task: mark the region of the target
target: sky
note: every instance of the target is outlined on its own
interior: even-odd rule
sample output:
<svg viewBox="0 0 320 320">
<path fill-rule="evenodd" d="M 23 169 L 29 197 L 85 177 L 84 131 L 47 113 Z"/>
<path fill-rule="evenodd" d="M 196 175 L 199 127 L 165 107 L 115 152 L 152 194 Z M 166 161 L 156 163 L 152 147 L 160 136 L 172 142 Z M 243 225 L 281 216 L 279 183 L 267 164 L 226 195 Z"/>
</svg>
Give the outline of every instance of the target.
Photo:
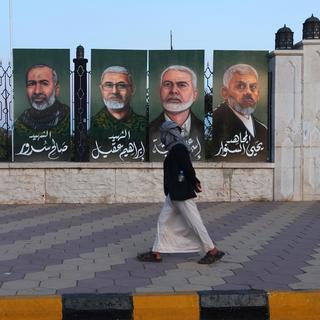
<svg viewBox="0 0 320 320">
<path fill-rule="evenodd" d="M 172 29 L 173 49 L 203 49 L 206 53 L 205 58 L 207 63 L 211 63 L 213 50 L 274 50 L 275 32 L 286 24 L 294 33 L 294 44 L 302 40 L 302 30 L 304 21 L 312 15 L 320 18 L 320 6 L 318 0 L 267 0 L 263 1 L 245 0 L 231 0 L 227 1 L 207 0 L 188 1 L 184 0 L 163 0 L 159 1 L 151 0 L 89 0 L 57 0 L 53 1 L 35 0 L 0 0 L 0 59 L 5 65 L 10 59 L 10 48 L 69 48 L 74 57 L 78 44 L 84 46 L 86 56 L 90 55 L 90 49 L 130 49 L 165 50 L 170 49 L 170 31 Z"/>
</svg>

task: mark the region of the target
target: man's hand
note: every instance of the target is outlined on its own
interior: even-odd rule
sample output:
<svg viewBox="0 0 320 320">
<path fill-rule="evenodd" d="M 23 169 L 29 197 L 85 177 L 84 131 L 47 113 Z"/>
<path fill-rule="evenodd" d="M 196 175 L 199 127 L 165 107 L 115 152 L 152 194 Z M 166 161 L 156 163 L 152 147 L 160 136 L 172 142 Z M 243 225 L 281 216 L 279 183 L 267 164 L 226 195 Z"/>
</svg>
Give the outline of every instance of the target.
<svg viewBox="0 0 320 320">
<path fill-rule="evenodd" d="M 198 193 L 202 192 L 202 188 L 200 182 L 196 183 L 195 187 L 195 191 Z"/>
</svg>

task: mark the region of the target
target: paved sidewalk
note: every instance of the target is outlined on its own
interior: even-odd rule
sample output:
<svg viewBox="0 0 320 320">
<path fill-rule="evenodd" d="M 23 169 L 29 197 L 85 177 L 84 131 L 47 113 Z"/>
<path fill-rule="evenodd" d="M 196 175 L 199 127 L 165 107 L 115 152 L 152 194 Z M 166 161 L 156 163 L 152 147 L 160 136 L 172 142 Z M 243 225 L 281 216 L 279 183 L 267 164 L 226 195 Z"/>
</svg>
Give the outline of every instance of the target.
<svg viewBox="0 0 320 320">
<path fill-rule="evenodd" d="M 70 204 L 50 205 L 0 205 L 0 296 L 17 295 L 40 295 L 78 293 L 95 293 L 180 292 L 206 290 L 258 289 L 271 290 L 320 289 L 320 202 L 237 202 L 235 203 L 197 203 L 209 232 L 220 248 L 227 253 L 222 260 L 210 266 L 200 265 L 196 263 L 202 254 L 187 254 L 163 255 L 163 263 L 142 263 L 136 260 L 136 253 L 150 249 L 154 239 L 156 222 L 162 203 L 147 204 L 143 203 L 100 205 L 93 204 L 79 205 Z"/>
</svg>

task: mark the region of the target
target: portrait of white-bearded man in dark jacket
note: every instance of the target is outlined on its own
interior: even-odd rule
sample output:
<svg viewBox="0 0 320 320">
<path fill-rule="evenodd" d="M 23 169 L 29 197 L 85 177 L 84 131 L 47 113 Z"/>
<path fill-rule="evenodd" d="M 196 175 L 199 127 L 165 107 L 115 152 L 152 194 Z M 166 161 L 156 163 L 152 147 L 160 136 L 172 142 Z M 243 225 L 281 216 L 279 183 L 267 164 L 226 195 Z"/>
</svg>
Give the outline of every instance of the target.
<svg viewBox="0 0 320 320">
<path fill-rule="evenodd" d="M 223 85 L 220 92 L 224 102 L 212 111 L 212 141 L 211 154 L 214 161 L 233 161 L 237 162 L 250 161 L 266 161 L 268 148 L 267 141 L 267 128 L 263 123 L 252 115 L 256 109 L 260 96 L 259 77 L 257 72 L 252 66 L 245 64 L 237 64 L 231 66 L 224 72 L 223 81 Z"/>
<path fill-rule="evenodd" d="M 203 121 L 197 118 L 195 114 L 191 110 L 194 103 L 198 98 L 199 92 L 197 85 L 197 76 L 193 70 L 185 66 L 179 65 L 172 65 L 163 70 L 160 79 L 160 87 L 159 94 L 163 112 L 154 120 L 150 124 L 149 139 L 149 143 L 151 147 L 151 154 L 152 160 L 163 160 L 166 151 L 160 139 L 160 133 L 159 128 L 164 121 L 173 121 L 178 124 L 182 131 L 181 133 L 190 147 L 191 151 L 191 156 L 193 160 L 200 160 L 202 156 L 203 128 Z"/>
</svg>

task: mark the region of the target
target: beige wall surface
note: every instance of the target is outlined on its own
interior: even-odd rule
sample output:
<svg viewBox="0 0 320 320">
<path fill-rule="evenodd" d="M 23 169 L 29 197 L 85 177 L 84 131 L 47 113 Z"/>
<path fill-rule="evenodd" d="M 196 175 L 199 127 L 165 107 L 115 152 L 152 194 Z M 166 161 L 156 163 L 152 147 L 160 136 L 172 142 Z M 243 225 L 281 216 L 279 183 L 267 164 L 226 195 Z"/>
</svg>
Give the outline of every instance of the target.
<svg viewBox="0 0 320 320">
<path fill-rule="evenodd" d="M 113 203 L 160 202 L 164 200 L 162 163 L 130 164 L 73 163 L 64 162 L 60 163 L 41 163 L 20 163 L 0 164 L 0 203 L 4 204 L 59 203 Z M 273 164 L 269 163 L 258 164 L 231 164 L 195 163 L 195 168 L 198 176 L 202 183 L 203 191 L 198 197 L 198 201 L 273 201 Z"/>
</svg>

